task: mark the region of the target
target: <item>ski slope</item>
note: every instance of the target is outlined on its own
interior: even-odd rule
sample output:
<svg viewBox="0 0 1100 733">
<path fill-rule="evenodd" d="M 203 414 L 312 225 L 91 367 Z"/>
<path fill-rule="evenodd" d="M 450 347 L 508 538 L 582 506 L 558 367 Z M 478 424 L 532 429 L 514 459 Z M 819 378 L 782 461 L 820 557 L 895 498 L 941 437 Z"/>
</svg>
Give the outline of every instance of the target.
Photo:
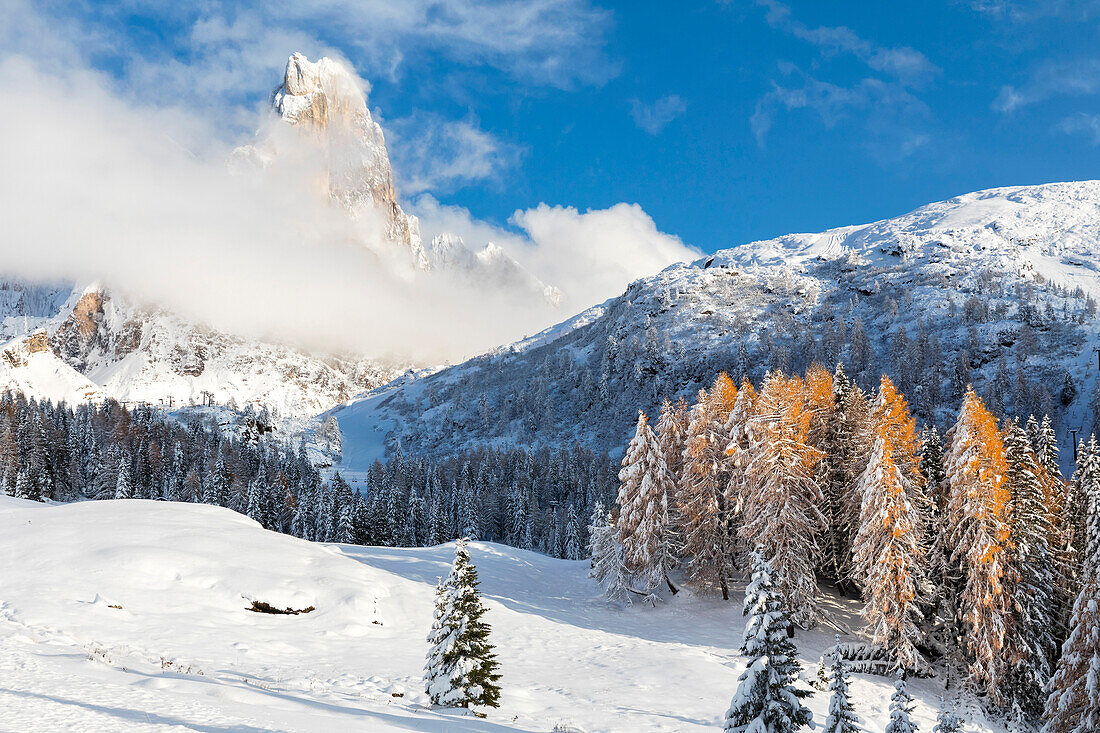
<svg viewBox="0 0 1100 733">
<path fill-rule="evenodd" d="M 712 731 L 718 728 L 744 664 L 736 652 L 744 622 L 739 603 L 692 597 L 687 591 L 659 608 L 610 606 L 587 575 L 587 563 L 558 560 L 494 544 L 472 543 L 472 556 L 479 569 L 503 676 L 502 706 L 481 719 L 456 710 L 429 710 L 420 682 L 436 579 L 447 571 L 454 546 L 408 549 L 321 545 L 266 531 L 250 520 L 221 507 L 142 501 L 113 501 L 48 506 L 0 496 L 0 554 L 6 559 L 0 578 L 0 731 L 493 731 Z M 796 638 L 809 677 L 837 629 L 859 629 L 856 604 L 829 598 L 832 624 Z M 858 711 L 870 731 L 884 730 L 892 685 L 883 679 L 856 675 L 852 685 Z M 917 699 L 915 721 L 930 732 L 942 690 L 938 680 L 916 680 L 909 687 Z M 299 615 L 264 615 L 245 610 L 252 600 L 316 611 Z M 819 725 L 825 719 L 827 693 L 818 693 L 808 702 Z M 969 731 L 996 730 L 976 711 Z"/>
</svg>

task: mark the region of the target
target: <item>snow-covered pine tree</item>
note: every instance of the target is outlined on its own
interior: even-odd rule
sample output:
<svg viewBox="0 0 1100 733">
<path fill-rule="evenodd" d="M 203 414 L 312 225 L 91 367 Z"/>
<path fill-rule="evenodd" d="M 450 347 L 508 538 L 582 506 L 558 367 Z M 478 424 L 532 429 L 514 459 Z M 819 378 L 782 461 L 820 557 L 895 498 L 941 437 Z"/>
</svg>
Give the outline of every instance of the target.
<svg viewBox="0 0 1100 733">
<path fill-rule="evenodd" d="M 850 558 L 851 536 L 843 515 L 843 507 L 852 482 L 848 473 L 850 455 L 853 449 L 853 427 L 849 412 L 849 400 L 853 387 L 844 370 L 842 364 L 838 362 L 833 375 L 832 408 L 828 414 L 828 424 L 824 436 L 822 490 L 824 501 L 825 524 L 822 542 L 822 562 L 820 570 L 823 577 L 835 584 L 842 585 L 847 578 Z"/>
<path fill-rule="evenodd" d="M 335 541 L 344 544 L 353 544 L 355 541 L 355 535 L 352 517 L 353 507 L 350 503 L 343 506 L 340 510 L 336 528 L 336 536 Z"/>
<path fill-rule="evenodd" d="M 133 487 L 130 475 L 130 470 L 129 461 L 124 457 L 119 460 L 114 499 L 129 499 L 134 497 Z"/>
<path fill-rule="evenodd" d="M 39 501 L 43 500 L 42 499 L 25 468 L 20 468 L 17 475 L 14 488 L 14 496 L 17 498 Z"/>
<path fill-rule="evenodd" d="M 1051 525 L 1048 546 L 1055 574 L 1054 590 L 1051 609 L 1054 635 L 1058 646 L 1068 637 L 1068 625 L 1076 595 L 1077 582 L 1076 563 L 1076 551 L 1073 544 L 1073 523 L 1067 515 L 1069 488 L 1060 471 L 1057 438 L 1049 416 L 1045 414 L 1041 422 L 1030 416 L 1026 428 L 1028 436 L 1038 467 L 1038 478 L 1042 488 L 1043 504 Z"/>
<path fill-rule="evenodd" d="M 501 675 L 496 671 L 498 667 L 492 645 L 488 642 L 490 626 L 482 619 L 486 611 L 479 594 L 477 570 L 471 561 L 465 539 L 460 539 L 456 545 L 454 559 L 449 577 L 437 586 L 435 620 L 428 638 L 429 648 L 425 670 L 426 690 L 433 704 L 450 707 L 499 706 L 500 689 L 497 683 Z"/>
<path fill-rule="evenodd" d="M 958 420 L 950 432 L 950 447 L 945 463 L 949 493 L 945 519 L 948 540 L 953 548 L 951 560 L 962 580 L 962 590 L 957 600 L 969 659 L 969 683 L 987 693 L 995 704 L 1004 704 L 1009 663 L 1004 652 L 1005 636 L 1012 621 L 1013 603 L 1009 592 L 1012 569 L 1008 552 L 1010 540 L 1008 518 L 1010 498 L 1004 483 L 1007 467 L 1002 439 L 995 420 L 972 388 L 967 387 Z"/>
<path fill-rule="evenodd" d="M 800 702 L 810 693 L 796 685 L 800 669 L 795 647 L 788 634 L 789 622 L 783 597 L 774 585 L 773 572 L 760 547 L 751 554 L 752 578 L 746 590 L 744 608 L 747 618 L 740 650 L 748 659 L 747 668 L 739 678 L 737 690 L 725 715 L 724 730 L 728 733 L 790 733 L 812 724 L 812 712 Z"/>
<path fill-rule="evenodd" d="M 895 691 L 892 696 L 889 709 L 890 719 L 885 729 L 885 733 L 916 733 L 918 727 L 911 721 L 912 700 L 907 691 L 904 671 L 898 670 L 895 685 Z"/>
<path fill-rule="evenodd" d="M 590 526 L 592 568 L 589 575 L 598 582 L 605 584 L 605 592 L 608 599 L 614 601 L 625 600 L 630 601 L 629 587 L 630 581 L 625 565 L 622 546 L 618 540 L 618 531 L 608 512 L 602 524 Z"/>
<path fill-rule="evenodd" d="M 664 453 L 666 465 L 676 484 L 673 496 L 675 496 L 682 473 L 684 457 L 684 446 L 687 435 L 689 416 L 689 407 L 684 399 L 680 398 L 676 403 L 667 400 L 662 403 L 660 414 L 656 427 L 656 433 Z"/>
<path fill-rule="evenodd" d="M 750 424 L 751 458 L 747 471 L 747 485 L 744 520 L 740 527 L 741 538 L 746 542 L 760 543 L 767 548 L 769 565 L 774 569 L 776 589 L 781 594 L 794 622 L 804 627 L 811 626 L 818 616 L 818 590 L 815 571 L 819 564 L 821 530 L 825 522 L 821 509 L 824 499 L 817 481 L 817 466 L 822 457 L 821 451 L 809 444 L 808 435 L 812 416 L 808 407 L 804 384 L 800 379 L 773 372 L 766 377 L 756 399 L 756 414 Z"/>
<path fill-rule="evenodd" d="M 921 669 L 925 663 L 916 647 L 921 635 L 921 601 L 928 591 L 925 574 L 924 519 L 916 504 L 921 498 L 916 465 L 916 431 L 906 403 L 888 378 L 883 375 L 874 411 L 874 447 L 867 467 L 857 483 L 862 499 L 861 520 L 854 542 L 854 574 L 866 601 L 863 614 L 870 628 L 874 643 L 883 645 L 894 657 L 899 669 L 914 671 Z"/>
<path fill-rule="evenodd" d="M 572 560 L 578 560 L 582 559 L 582 555 L 579 520 L 574 506 L 571 502 L 566 509 L 565 532 L 563 547 L 563 555 L 565 559 Z"/>
<path fill-rule="evenodd" d="M 933 733 L 960 733 L 963 729 L 964 723 L 957 710 L 957 704 L 953 702 L 949 708 L 945 701 L 941 699 L 941 705 L 937 716 L 937 720 L 933 728 Z"/>
<path fill-rule="evenodd" d="M 730 508 L 726 501 L 725 490 L 729 475 L 725 426 L 736 400 L 736 389 L 725 375 L 721 374 L 710 392 L 700 389 L 696 403 L 692 409 L 685 443 L 683 469 L 677 512 L 681 542 L 680 552 L 689 581 L 695 587 L 702 590 L 720 589 L 725 600 L 729 598 L 728 586 L 733 552 L 730 528 Z"/>
<path fill-rule="evenodd" d="M 663 580 L 673 594 L 677 591 L 669 576 L 675 562 L 673 526 L 671 526 L 668 500 L 673 483 L 664 460 L 663 451 L 644 413 L 640 412 L 635 436 L 627 448 L 619 475 L 620 485 L 618 500 L 621 509 L 618 524 L 618 540 L 622 547 L 626 568 L 640 586 L 639 590 L 651 604 L 657 603 L 657 588 Z"/>
<path fill-rule="evenodd" d="M 1097 576 L 1097 570 L 1094 566 L 1075 602 L 1069 636 L 1062 649 L 1062 654 L 1050 685 L 1050 693 L 1045 706 L 1043 733 L 1091 733 L 1100 729 L 1100 580 Z"/>
<path fill-rule="evenodd" d="M 595 550 L 596 538 L 594 533 L 604 527 L 608 526 L 608 514 L 604 506 L 602 501 L 596 500 L 593 505 L 588 525 L 588 536 L 587 551 L 588 557 L 592 560 L 591 565 L 594 566 Z"/>
<path fill-rule="evenodd" d="M 829 710 L 824 726 L 824 733 L 858 733 L 862 730 L 859 724 L 859 719 L 855 714 L 849 691 L 848 668 L 840 652 L 840 640 L 837 634 L 835 650 L 830 654 L 831 660 L 828 673 L 830 697 Z"/>
<path fill-rule="evenodd" d="M 725 449 L 727 457 L 727 482 L 724 491 L 730 519 L 729 526 L 731 552 L 731 565 L 735 568 L 747 568 L 748 553 L 739 537 L 739 529 L 743 516 L 747 486 L 747 469 L 751 456 L 750 421 L 755 413 L 756 391 L 751 382 L 745 379 L 738 390 L 736 398 L 725 427 L 729 442 Z"/>
<path fill-rule="evenodd" d="M 940 609 L 945 617 L 954 618 L 953 610 L 940 608 L 951 605 L 947 596 L 953 595 L 949 588 L 958 579 L 949 577 L 950 556 L 952 552 L 944 526 L 947 491 L 943 446 L 938 430 L 934 426 L 922 430 L 920 438 L 920 450 L 919 463 L 928 502 L 928 509 L 924 542 L 927 550 L 926 575 L 932 588 L 924 610 L 926 617 L 934 617 Z M 932 632 L 942 637 L 946 631 L 941 628 Z"/>
<path fill-rule="evenodd" d="M 1051 521 L 1047 514 L 1039 477 L 1040 469 L 1031 448 L 1027 433 L 1016 421 L 1006 426 L 1004 443 L 1008 468 L 1005 481 L 1011 500 L 1010 556 L 1015 567 L 1014 575 L 1017 580 L 1012 589 L 1015 606 L 1015 623 L 1010 627 L 1006 641 L 1013 661 L 1009 695 L 1013 703 L 1030 719 L 1036 719 L 1041 715 L 1046 696 L 1045 692 L 1057 651 L 1054 617 L 1054 597 L 1055 571 L 1047 542 L 1052 533 Z"/>
<path fill-rule="evenodd" d="M 1089 508 L 1092 494 L 1100 492 L 1100 446 L 1092 435 L 1088 442 L 1080 441 L 1079 445 L 1075 471 L 1069 483 L 1067 499 L 1063 510 L 1062 521 L 1069 537 L 1069 548 L 1067 553 L 1070 565 L 1065 571 L 1070 577 L 1069 582 L 1075 593 L 1079 590 L 1085 579 L 1083 573 L 1086 561 L 1093 555 L 1090 543 L 1100 541 L 1089 532 Z"/>
</svg>

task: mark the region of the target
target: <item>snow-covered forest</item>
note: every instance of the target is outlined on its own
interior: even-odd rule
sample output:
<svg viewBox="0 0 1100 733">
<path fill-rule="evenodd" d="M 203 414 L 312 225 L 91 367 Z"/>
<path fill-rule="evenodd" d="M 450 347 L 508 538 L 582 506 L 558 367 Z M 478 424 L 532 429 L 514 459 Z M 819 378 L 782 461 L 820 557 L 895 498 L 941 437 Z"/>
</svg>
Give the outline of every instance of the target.
<svg viewBox="0 0 1100 733">
<path fill-rule="evenodd" d="M 1048 733 L 1075 730 L 1074 716 L 1097 710 L 1091 668 L 1098 630 L 1095 625 L 1100 547 L 1100 449 L 1094 437 L 1079 445 L 1076 471 L 1068 482 L 1059 474 L 1057 442 L 1048 418 L 998 421 L 971 387 L 965 390 L 957 420 L 942 439 L 935 428 L 919 431 L 905 398 L 885 375 L 873 395 L 862 392 L 838 366 L 834 374 L 814 365 L 801 377 L 771 371 L 757 386 L 746 380 L 739 387 L 723 372 L 693 405 L 665 403 L 654 426 L 642 412 L 621 468 L 617 507 L 592 525 L 593 572 L 613 599 L 674 602 L 678 582 L 728 598 L 731 581 L 746 579 L 754 551 L 767 561 L 770 580 L 792 622 L 807 629 L 825 619 L 822 585 L 862 597 L 867 645 L 847 645 L 838 652 L 861 671 L 945 676 L 948 685 L 962 683 L 985 698 L 989 706 L 1027 726 L 1045 718 Z"/>
<path fill-rule="evenodd" d="M 0 464 L 5 492 L 22 499 L 53 500 L 142 498 L 224 505 L 271 529 L 311 540 L 382 546 L 431 546 L 459 537 L 491 540 L 567 559 L 592 558 L 593 574 L 613 601 L 674 602 L 680 585 L 725 598 L 749 578 L 754 550 L 765 560 L 776 597 L 793 624 L 810 629 L 826 619 L 823 588 L 862 599 L 867 644 L 841 644 L 834 652 L 858 672 L 943 676 L 947 685 L 965 685 L 985 699 L 990 708 L 1026 724 L 1079 713 L 1087 696 L 1100 556 L 1100 443 L 1082 439 L 1071 479 L 1061 476 L 1056 436 L 1049 418 L 997 419 L 973 388 L 965 389 L 955 424 L 941 437 L 935 427 L 920 430 L 905 397 L 887 376 L 868 394 L 837 367 L 834 373 L 814 364 L 802 377 L 771 371 L 756 385 L 720 374 L 693 402 L 666 402 L 654 424 L 641 412 L 617 477 L 610 458 L 579 447 L 561 451 L 482 450 L 441 459 L 401 456 L 372 465 L 360 492 L 335 472 L 327 481 L 309 461 L 304 448 L 290 449 L 271 438 L 266 415 L 249 412 L 237 437 L 195 419 L 186 423 L 152 408 L 128 409 L 114 401 L 72 408 L 5 393 L 0 398 Z"/>
<path fill-rule="evenodd" d="M 130 409 L 114 401 L 75 407 L 36 401 L 8 392 L 0 396 L 0 459 L 4 492 L 19 498 L 56 501 L 133 498 L 204 503 L 228 507 L 258 521 L 265 528 L 312 540 L 388 546 L 428 546 L 463 537 L 495 541 L 568 559 L 585 556 L 588 518 L 594 505 L 607 505 L 617 489 L 616 470 L 608 456 L 577 447 L 558 451 L 483 450 L 441 459 L 398 456 L 384 464 L 378 462 L 367 472 L 362 491 L 354 488 L 337 473 L 327 480 L 311 462 L 302 444 L 291 449 L 273 439 L 267 412 L 244 411 L 241 431 L 226 431 L 193 415 L 185 423 L 150 406 Z"/>
</svg>

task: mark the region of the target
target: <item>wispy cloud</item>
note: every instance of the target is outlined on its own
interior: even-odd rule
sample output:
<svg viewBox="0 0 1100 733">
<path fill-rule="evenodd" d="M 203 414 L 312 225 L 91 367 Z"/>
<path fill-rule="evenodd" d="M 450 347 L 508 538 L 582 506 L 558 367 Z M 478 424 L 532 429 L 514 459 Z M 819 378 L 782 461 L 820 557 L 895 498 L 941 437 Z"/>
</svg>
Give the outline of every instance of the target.
<svg viewBox="0 0 1100 733">
<path fill-rule="evenodd" d="M 806 110 L 815 113 L 828 129 L 849 118 L 856 119 L 867 133 L 863 142 L 864 147 L 882 162 L 894 162 L 906 159 L 930 142 L 930 136 L 923 130 L 932 113 L 924 102 L 899 85 L 868 77 L 853 86 L 841 86 L 806 75 L 796 68 L 788 66 L 788 72 L 801 76 L 801 84 L 787 86 L 778 84 L 758 102 L 750 122 L 758 142 L 762 146 L 778 111 Z"/>
<path fill-rule="evenodd" d="M 1067 134 L 1083 134 L 1091 138 L 1092 145 L 1100 145 L 1100 115 L 1093 114 L 1089 114 L 1081 112 L 1063 119 L 1058 125 L 1058 129 Z"/>
<path fill-rule="evenodd" d="M 408 117 L 388 121 L 384 124 L 389 132 L 389 144 L 400 189 L 405 195 L 415 195 L 429 191 L 444 193 L 478 182 L 489 180 L 498 180 L 518 164 L 524 153 L 524 147 L 502 140 L 490 132 L 480 128 L 475 119 L 451 120 L 432 114 L 416 113 Z"/>
<path fill-rule="evenodd" d="M 1007 21 L 1016 24 L 1022 24 L 1045 18 L 1057 18 L 1073 20 L 1086 20 L 1100 16 L 1100 4 L 1093 0 L 972 0 L 968 3 L 973 10 L 995 19 Z"/>
<path fill-rule="evenodd" d="M 1024 82 L 1018 86 L 1007 85 L 1002 87 L 992 106 L 994 110 L 1004 113 L 1012 112 L 1020 108 L 1060 96 L 1086 96 L 1100 93 L 1100 58 L 1087 58 L 1070 61 L 1046 61 L 1031 71 Z"/>
<path fill-rule="evenodd" d="M 7 22 L 0 24 L 0 41 L 5 54 L 25 54 L 43 63 L 53 54 L 80 59 L 84 65 L 112 69 L 121 91 L 166 105 L 184 99 L 190 106 L 218 114 L 239 133 L 257 96 L 268 89 L 290 53 L 299 50 L 313 59 L 323 55 L 343 60 L 367 78 L 399 80 L 433 69 L 441 60 L 479 87 L 487 74 L 503 74 L 520 86 L 569 88 L 602 84 L 617 74 L 621 65 L 606 53 L 606 37 L 613 23 L 613 14 L 584 0 L 337 0 L 297 0 L 290 2 L 247 0 L 231 3 L 182 3 L 165 0 L 118 0 L 112 3 L 34 3 L 27 0 L 0 0 L 0 11 Z M 132 14 L 149 20 L 155 28 L 155 43 L 124 19 Z"/>
<path fill-rule="evenodd" d="M 823 77 L 822 64 L 815 64 L 813 74 L 790 62 L 780 62 L 779 67 L 782 77 L 772 81 L 772 89 L 758 101 L 749 123 L 759 145 L 763 145 L 780 112 L 812 111 L 828 129 L 848 120 L 865 130 L 863 146 L 881 161 L 895 162 L 906 158 L 929 142 L 932 138 L 925 130 L 932 117 L 930 108 L 916 95 L 940 74 L 941 70 L 920 52 L 907 46 L 883 46 L 861 36 L 846 26 L 810 26 L 795 18 L 790 7 L 778 0 L 752 0 L 756 6 L 764 9 L 766 22 L 773 28 L 810 44 L 817 49 L 823 59 L 840 55 L 856 59 L 867 68 L 866 76 L 855 81 L 838 82 Z"/>
<path fill-rule="evenodd" d="M 923 54 L 907 46 L 895 47 L 885 47 L 863 38 L 845 26 L 827 26 L 811 27 L 794 18 L 789 7 L 777 0 L 755 0 L 756 4 L 766 10 L 766 21 L 773 27 L 814 45 L 829 53 L 847 53 L 862 61 L 871 69 L 891 76 L 903 83 L 913 86 L 924 86 L 940 73 L 940 69 L 929 61 Z"/>
<path fill-rule="evenodd" d="M 661 98 L 649 105 L 636 98 L 631 100 L 631 116 L 637 127 L 651 135 L 658 135 L 675 119 L 683 115 L 687 108 L 686 103 L 677 95 L 670 95 Z"/>
</svg>

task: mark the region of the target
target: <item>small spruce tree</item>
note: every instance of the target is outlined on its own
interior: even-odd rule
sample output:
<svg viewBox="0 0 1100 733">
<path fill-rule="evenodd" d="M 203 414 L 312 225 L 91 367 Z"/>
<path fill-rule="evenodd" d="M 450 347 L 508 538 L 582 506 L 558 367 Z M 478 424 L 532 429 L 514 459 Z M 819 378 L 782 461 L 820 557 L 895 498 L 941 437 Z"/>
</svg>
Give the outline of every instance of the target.
<svg viewBox="0 0 1100 733">
<path fill-rule="evenodd" d="M 728 733 L 789 733 L 811 725 L 813 713 L 800 702 L 809 695 L 809 691 L 795 687 L 800 668 L 795 647 L 788 635 L 790 624 L 782 597 L 774 587 L 772 570 L 765 558 L 763 550 L 759 547 L 751 554 L 752 578 L 746 590 L 744 609 L 748 617 L 740 650 L 749 660 L 748 666 L 739 678 L 739 684 L 725 716 L 724 730 Z"/>
<path fill-rule="evenodd" d="M 429 648 L 425 670 L 426 690 L 433 704 L 451 707 L 471 707 L 476 705 L 499 707 L 500 687 L 496 684 L 500 678 L 493 648 L 488 642 L 490 626 L 482 619 L 486 611 L 479 594 L 477 571 L 470 558 L 465 538 L 456 544 L 455 556 L 449 577 L 437 586 L 435 620 L 428 638 Z"/>
<path fill-rule="evenodd" d="M 836 646 L 831 654 L 831 661 L 829 669 L 829 689 L 831 693 L 828 716 L 825 722 L 823 733 L 858 733 L 861 729 L 851 701 L 848 682 L 848 668 L 844 661 L 840 652 L 839 634 L 836 638 Z"/>
<path fill-rule="evenodd" d="M 890 707 L 890 720 L 885 729 L 885 733 L 915 733 L 919 729 L 911 720 L 910 715 L 912 711 L 912 700 L 907 692 L 904 672 L 899 669 L 897 673 L 897 679 L 895 685 L 895 691 L 891 698 Z"/>
<path fill-rule="evenodd" d="M 949 708 L 941 698 L 941 707 L 937 716 L 937 720 L 933 728 L 933 733 L 960 733 L 963 729 L 963 721 L 957 711 L 957 706 L 954 702 Z"/>
</svg>

